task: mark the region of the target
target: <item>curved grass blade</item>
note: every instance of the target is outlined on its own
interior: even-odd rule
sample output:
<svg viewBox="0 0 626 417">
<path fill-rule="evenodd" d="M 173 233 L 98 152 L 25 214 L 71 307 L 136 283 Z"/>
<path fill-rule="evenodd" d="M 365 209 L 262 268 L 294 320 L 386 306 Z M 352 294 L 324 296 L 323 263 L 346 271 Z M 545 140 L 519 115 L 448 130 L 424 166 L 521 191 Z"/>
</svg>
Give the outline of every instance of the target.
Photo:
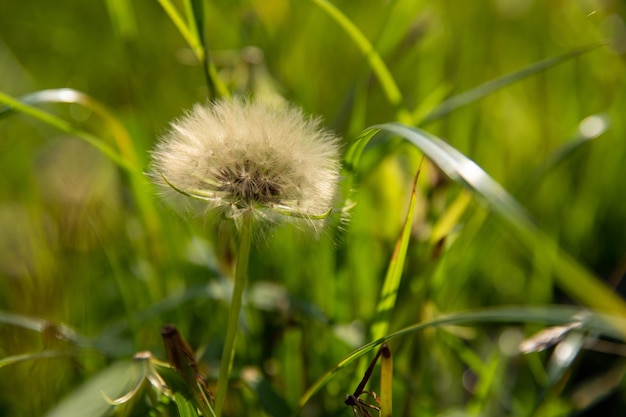
<svg viewBox="0 0 626 417">
<path fill-rule="evenodd" d="M 42 90 L 19 97 L 17 101 L 30 106 L 47 103 L 58 103 L 77 104 L 89 109 L 102 119 L 113 135 L 121 157 L 130 165 L 137 167 L 139 166 L 137 154 L 130 136 L 127 131 L 119 122 L 103 105 L 93 98 L 86 94 L 76 90 L 68 88 L 62 88 L 60 89 L 54 89 Z M 0 118 L 9 114 L 16 110 L 10 107 L 0 111 Z"/>
<path fill-rule="evenodd" d="M 371 43 L 353 22 L 335 6 L 326 0 L 310 0 L 338 24 L 349 36 L 364 55 L 369 65 L 379 81 L 387 99 L 396 111 L 398 120 L 407 124 L 413 124 L 413 119 L 411 114 L 404 103 L 402 94 L 391 73 L 378 52 Z"/>
<path fill-rule="evenodd" d="M 444 101 L 431 112 L 416 124 L 425 124 L 441 118 L 459 108 L 481 99 L 498 90 L 530 76 L 537 74 L 562 63 L 577 57 L 607 44 L 605 43 L 595 43 L 571 51 L 561 55 L 545 59 L 513 73 L 489 81 L 475 88 L 460 94 L 454 96 Z"/>
<path fill-rule="evenodd" d="M 423 322 L 412 325 L 369 343 L 356 350 L 347 356 L 334 367 L 321 376 L 318 380 L 301 398 L 292 416 L 297 416 L 304 405 L 332 379 L 334 375 L 364 355 L 375 349 L 384 342 L 429 328 L 436 328 L 451 325 L 473 326 L 488 323 L 492 324 L 497 323 L 517 324 L 539 323 L 550 325 L 563 325 L 576 320 L 584 322 L 581 328 L 601 336 L 612 337 L 626 342 L 624 334 L 614 329 L 626 327 L 626 318 L 622 316 L 612 316 L 586 311 L 579 308 L 566 306 L 550 306 L 548 307 L 509 307 L 493 308 L 449 314 L 430 321 Z"/>
<path fill-rule="evenodd" d="M 543 233 L 533 222 L 526 211 L 510 194 L 475 163 L 444 141 L 422 130 L 405 126 L 398 123 L 389 123 L 375 126 L 371 128 L 382 130 L 404 138 L 420 149 L 453 180 L 460 183 L 482 199 L 492 210 L 498 214 L 513 231 L 516 238 L 531 251 L 535 251 L 540 247 L 542 256 L 539 260 L 537 267 L 553 270 L 559 285 L 566 293 L 583 304 L 609 314 L 626 317 L 626 303 L 595 276 L 561 249 L 553 239 Z M 616 324 L 621 332 L 626 336 L 626 326 L 621 322 Z"/>
<path fill-rule="evenodd" d="M 119 166 L 132 173 L 137 173 L 137 167 L 132 165 L 130 162 L 124 159 L 111 147 L 99 138 L 74 126 L 73 124 L 63 119 L 29 105 L 0 92 L 0 103 L 4 104 L 8 108 L 0 110 L 0 117 L 7 115 L 14 111 L 28 115 L 60 130 L 71 135 L 77 136 L 90 144 L 103 153 Z"/>
<path fill-rule="evenodd" d="M 139 212 L 147 230 L 154 257 L 158 259 L 163 251 L 161 237 L 161 225 L 156 212 L 153 208 L 153 201 L 149 190 L 145 185 L 145 181 L 138 156 L 128 131 L 124 127 L 101 103 L 86 94 L 79 91 L 67 88 L 44 90 L 29 94 L 16 99 L 0 92 L 0 102 L 8 107 L 0 110 L 0 118 L 18 112 L 28 115 L 64 132 L 84 140 L 102 152 L 121 168 L 128 172 L 131 186 Z M 102 119 L 111 132 L 118 148 L 119 152 L 114 149 L 100 138 L 77 127 L 73 124 L 61 118 L 33 107 L 34 104 L 51 103 L 77 104 L 90 109 Z"/>
<path fill-rule="evenodd" d="M 409 208 L 407 214 L 400 236 L 398 239 L 385 277 L 377 307 L 376 317 L 372 324 L 371 329 L 372 338 L 377 339 L 385 335 L 388 331 L 392 312 L 396 302 L 397 294 L 400 284 L 406 258 L 410 235 L 412 229 L 416 199 L 416 191 L 417 183 L 421 170 L 423 159 L 422 158 L 414 180 Z"/>
</svg>

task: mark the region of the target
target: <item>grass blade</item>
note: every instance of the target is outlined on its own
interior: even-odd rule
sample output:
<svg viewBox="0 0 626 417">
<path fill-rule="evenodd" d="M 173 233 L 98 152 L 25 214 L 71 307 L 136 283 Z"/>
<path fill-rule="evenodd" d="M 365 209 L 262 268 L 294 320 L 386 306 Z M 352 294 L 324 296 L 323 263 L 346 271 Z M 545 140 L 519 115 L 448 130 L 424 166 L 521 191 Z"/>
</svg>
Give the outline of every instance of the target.
<svg viewBox="0 0 626 417">
<path fill-rule="evenodd" d="M 460 94 L 454 96 L 444 101 L 418 123 L 423 125 L 443 117 L 459 108 L 479 100 L 500 89 L 528 77 L 539 73 L 567 61 L 605 45 L 605 43 L 595 43 L 574 50 L 558 56 L 545 59 L 513 73 L 489 81 L 475 88 Z"/>
<path fill-rule="evenodd" d="M 174 5 L 170 0 L 157 0 L 159 2 L 170 19 L 172 21 L 194 53 L 200 62 L 204 62 L 204 50 L 201 41 L 196 33 L 189 27 Z"/>
<path fill-rule="evenodd" d="M 0 118 L 19 112 L 30 116 L 59 130 L 82 139 L 100 151 L 129 174 L 129 179 L 135 200 L 142 219 L 147 230 L 153 256 L 159 258 L 163 252 L 160 221 L 153 207 L 153 201 L 150 189 L 145 186 L 145 179 L 141 167 L 141 163 L 130 135 L 121 123 L 99 102 L 86 94 L 79 91 L 67 88 L 60 89 L 41 90 L 16 99 L 0 92 L 0 104 L 6 104 L 6 108 L 0 110 Z M 116 150 L 99 137 L 80 129 L 70 122 L 54 115 L 38 109 L 32 105 L 43 103 L 60 103 L 77 104 L 90 109 L 102 119 L 112 134 L 119 151 Z"/>
<path fill-rule="evenodd" d="M 364 55 L 369 65 L 379 81 L 387 99 L 396 111 L 398 120 L 407 124 L 413 124 L 413 118 L 403 101 L 402 94 L 391 73 L 378 52 L 371 43 L 353 22 L 335 6 L 326 0 L 310 0 L 336 22 L 349 36 Z"/>
<path fill-rule="evenodd" d="M 579 125 L 578 132 L 550 155 L 536 168 L 531 172 L 519 191 L 515 194 L 524 197 L 531 193 L 534 188 L 543 179 L 555 168 L 582 147 L 605 132 L 608 128 L 610 123 L 607 117 L 603 115 L 591 115 L 582 120 Z"/>
<path fill-rule="evenodd" d="M 626 316 L 613 316 L 582 310 L 576 307 L 564 306 L 548 306 L 546 307 L 506 307 L 492 308 L 448 314 L 429 321 L 418 323 L 399 330 L 382 338 L 373 341 L 352 352 L 318 379 L 301 398 L 292 416 L 297 416 L 304 405 L 332 379 L 336 374 L 361 357 L 375 349 L 384 342 L 430 328 L 436 328 L 451 325 L 473 326 L 487 323 L 516 324 L 540 323 L 548 325 L 562 325 L 577 321 L 582 321 L 581 331 L 587 330 L 600 336 L 612 337 L 622 341 L 626 340 L 624 333 L 614 330 L 626 328 Z"/>
<path fill-rule="evenodd" d="M 20 362 L 33 360 L 40 359 L 46 359 L 67 356 L 71 356 L 75 354 L 75 352 L 64 351 L 48 350 L 44 351 L 14 355 L 0 359 L 0 369 L 6 366 L 12 365 Z"/>
<path fill-rule="evenodd" d="M 391 315 L 396 301 L 398 289 L 400 284 L 406 258 L 410 235 L 412 229 L 416 199 L 416 193 L 417 181 L 420 175 L 423 157 L 414 180 L 409 208 L 407 214 L 400 236 L 396 243 L 392 257 L 385 277 L 377 307 L 376 317 L 371 327 L 371 332 L 373 339 L 377 339 L 383 336 L 388 332 Z"/>
<path fill-rule="evenodd" d="M 372 127 L 403 137 L 420 149 L 453 180 L 460 183 L 486 202 L 489 207 L 499 215 L 512 230 L 519 241 L 532 251 L 542 247 L 539 268 L 553 269 L 559 286 L 573 298 L 586 305 L 605 313 L 626 317 L 626 303 L 595 276 L 566 253 L 548 236 L 543 233 L 533 222 L 526 211 L 510 194 L 475 163 L 444 141 L 420 129 L 407 127 L 397 123 L 389 123 Z M 626 326 L 619 321 L 619 330 L 626 336 Z"/>
<path fill-rule="evenodd" d="M 67 88 L 42 90 L 22 96 L 16 99 L 18 102 L 31 106 L 47 103 L 58 103 L 77 104 L 93 111 L 105 124 L 112 133 L 119 151 L 121 157 L 126 160 L 128 164 L 138 167 L 139 165 L 138 158 L 131 138 L 127 131 L 109 111 L 103 105 L 93 98 L 86 94 L 76 90 Z M 0 118 L 11 114 L 19 109 L 13 107 L 10 107 L 0 110 Z"/>
<path fill-rule="evenodd" d="M 381 417 L 392 417 L 392 393 L 393 371 L 393 361 L 391 352 L 388 347 L 384 351 L 381 360 Z"/>
<path fill-rule="evenodd" d="M 9 108 L 0 110 L 0 117 L 9 114 L 14 111 L 28 115 L 60 130 L 64 132 L 78 137 L 84 140 L 99 150 L 119 166 L 130 172 L 138 172 L 137 168 L 127 161 L 122 158 L 116 151 L 101 139 L 76 127 L 71 123 L 54 115 L 38 109 L 0 92 L 0 102 Z"/>
<path fill-rule="evenodd" d="M 220 79 L 209 52 L 208 43 L 206 38 L 204 4 L 204 0 L 186 0 L 186 7 L 187 11 L 190 16 L 190 21 L 191 29 L 198 40 L 203 51 L 204 51 L 200 59 L 203 64 L 203 68 L 209 92 L 209 100 L 218 97 L 227 97 L 231 95 Z"/>
<path fill-rule="evenodd" d="M 181 393 L 177 392 L 175 395 L 175 401 L 177 409 L 179 413 L 180 417 L 198 417 L 198 413 L 192 403 L 185 398 Z"/>
</svg>

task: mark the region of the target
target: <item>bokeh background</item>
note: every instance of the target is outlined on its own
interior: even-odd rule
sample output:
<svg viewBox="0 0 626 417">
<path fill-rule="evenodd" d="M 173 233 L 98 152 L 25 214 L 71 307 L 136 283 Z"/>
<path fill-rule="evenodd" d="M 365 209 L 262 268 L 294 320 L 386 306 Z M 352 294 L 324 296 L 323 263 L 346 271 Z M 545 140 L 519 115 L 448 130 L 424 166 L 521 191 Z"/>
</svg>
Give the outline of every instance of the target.
<svg viewBox="0 0 626 417">
<path fill-rule="evenodd" d="M 22 113 L 3 111 L 0 120 L 0 360 L 26 354 L 25 360 L 0 362 L 0 416 L 43 416 L 70 395 L 77 396 L 93 377 L 131 359 L 135 352 L 148 350 L 165 360 L 159 328 L 173 322 L 199 352 L 203 371 L 210 379 L 216 374 L 226 322 L 228 285 L 234 254 L 227 237 L 208 233 L 203 220 L 180 214 L 160 202 L 147 177 L 139 182 L 86 141 Z M 547 69 L 538 71 L 419 127 L 441 137 L 476 162 L 525 206 L 541 229 L 608 286 L 623 294 L 626 269 L 626 70 L 626 3 L 615 0 L 479 0 L 470 2 L 405 0 L 360 2 L 340 0 L 332 2 L 369 38 L 395 78 L 407 108 L 425 117 L 444 100 L 550 58 L 596 44 L 603 44 Z M 367 149 L 356 173 L 350 220 L 316 240 L 285 226 L 253 251 L 248 303 L 235 365 L 240 380 L 228 399 L 227 415 L 276 415 L 295 407 L 305 390 L 349 353 L 372 339 L 367 331 L 374 317 L 383 279 L 404 221 L 420 153 L 408 144 L 392 142 Z M 77 104 L 40 103 L 37 107 L 62 118 L 116 147 L 120 128 L 129 139 L 137 170 L 149 169 L 149 151 L 171 121 L 209 94 L 201 65 L 158 1 L 11 0 L 0 2 L 0 91 L 14 97 L 50 89 L 70 88 L 83 92 L 104 107 L 110 119 L 102 118 L 94 108 Z M 582 351 L 555 385 L 546 383 L 551 350 L 520 357 L 514 346 L 543 326 L 483 324 L 469 328 L 445 328 L 411 334 L 393 341 L 395 415 L 543 415 L 622 415 L 625 405 L 624 354 Z M 342 136 L 345 149 L 367 126 L 397 120 L 397 114 L 353 39 L 313 2 L 276 0 L 204 1 L 207 43 L 220 76 L 232 92 L 264 98 L 279 95 L 324 119 L 324 124 Z M 391 331 L 447 313 L 494 306 L 577 305 L 557 284 L 549 268 L 536 266 L 541 254 L 526 250 L 482 202 L 472 199 L 444 240 L 433 241 L 433 228 L 460 197 L 462 188 L 428 163 L 421 174 L 411 238 Z M 306 406 L 302 415 L 353 415 L 342 401 L 363 375 L 356 366 L 339 373 Z M 604 134 L 578 143 L 580 123 L 594 114 Z M 245 383 L 249 373 L 259 376 L 271 394 L 264 394 Z M 127 389 L 124 372 L 115 373 L 111 386 Z M 147 415 L 151 408 L 140 402 L 128 415 Z M 74 330 L 77 337 L 67 337 L 63 325 Z M 53 357 L 41 357 L 45 351 L 64 352 Z M 599 393 L 583 384 L 593 381 Z"/>
</svg>

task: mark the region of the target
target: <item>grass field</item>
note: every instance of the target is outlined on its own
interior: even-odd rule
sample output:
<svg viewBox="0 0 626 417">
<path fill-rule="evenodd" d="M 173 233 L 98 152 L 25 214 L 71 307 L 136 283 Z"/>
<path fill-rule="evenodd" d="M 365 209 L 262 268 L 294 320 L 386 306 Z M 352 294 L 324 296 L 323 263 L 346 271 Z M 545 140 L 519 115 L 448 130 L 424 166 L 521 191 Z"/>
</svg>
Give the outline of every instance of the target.
<svg viewBox="0 0 626 417">
<path fill-rule="evenodd" d="M 0 2 L 0 416 L 210 416 L 215 405 L 206 391 L 226 400 L 216 416 L 621 416 L 626 406 L 626 283 L 626 197 L 626 2 L 614 0 L 534 1 L 530 0 L 422 1 L 271 0 L 47 1 L 25 0 Z M 165 202 L 147 174 L 152 169 L 150 152 L 175 121 L 197 104 L 228 94 L 262 102 L 287 100 L 340 137 L 342 167 L 334 209 L 317 235 L 286 222 L 253 241 L 247 264 L 240 231 L 229 221 L 218 223 Z M 161 336 L 165 324 L 174 325 L 193 351 L 202 383 L 190 363 L 175 371 L 167 361 L 190 360 L 180 340 Z M 240 319 L 229 322 L 234 280 L 244 273 L 247 266 L 247 283 Z M 223 351 L 230 352 L 226 329 L 238 330 L 228 391 L 220 374 Z M 392 356 L 380 355 L 364 391 L 358 386 L 384 341 Z M 356 405 L 343 404 L 349 394 Z"/>
</svg>

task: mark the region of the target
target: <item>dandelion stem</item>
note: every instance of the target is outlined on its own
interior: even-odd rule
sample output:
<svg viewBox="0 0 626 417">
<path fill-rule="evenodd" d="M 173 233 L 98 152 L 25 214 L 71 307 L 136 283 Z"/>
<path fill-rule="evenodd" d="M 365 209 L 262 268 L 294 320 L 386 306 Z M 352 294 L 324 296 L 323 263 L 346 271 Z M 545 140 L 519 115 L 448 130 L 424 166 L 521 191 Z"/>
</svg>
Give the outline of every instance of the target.
<svg viewBox="0 0 626 417">
<path fill-rule="evenodd" d="M 220 366 L 215 403 L 215 413 L 217 417 L 221 416 L 227 391 L 229 377 L 233 362 L 235 351 L 235 344 L 238 331 L 239 316 L 241 310 L 243 294 L 246 285 L 248 270 L 248 265 L 252 236 L 254 217 L 246 215 L 243 219 L 241 230 L 239 252 L 236 266 L 234 287 L 229 311 L 226 338 Z"/>
</svg>

